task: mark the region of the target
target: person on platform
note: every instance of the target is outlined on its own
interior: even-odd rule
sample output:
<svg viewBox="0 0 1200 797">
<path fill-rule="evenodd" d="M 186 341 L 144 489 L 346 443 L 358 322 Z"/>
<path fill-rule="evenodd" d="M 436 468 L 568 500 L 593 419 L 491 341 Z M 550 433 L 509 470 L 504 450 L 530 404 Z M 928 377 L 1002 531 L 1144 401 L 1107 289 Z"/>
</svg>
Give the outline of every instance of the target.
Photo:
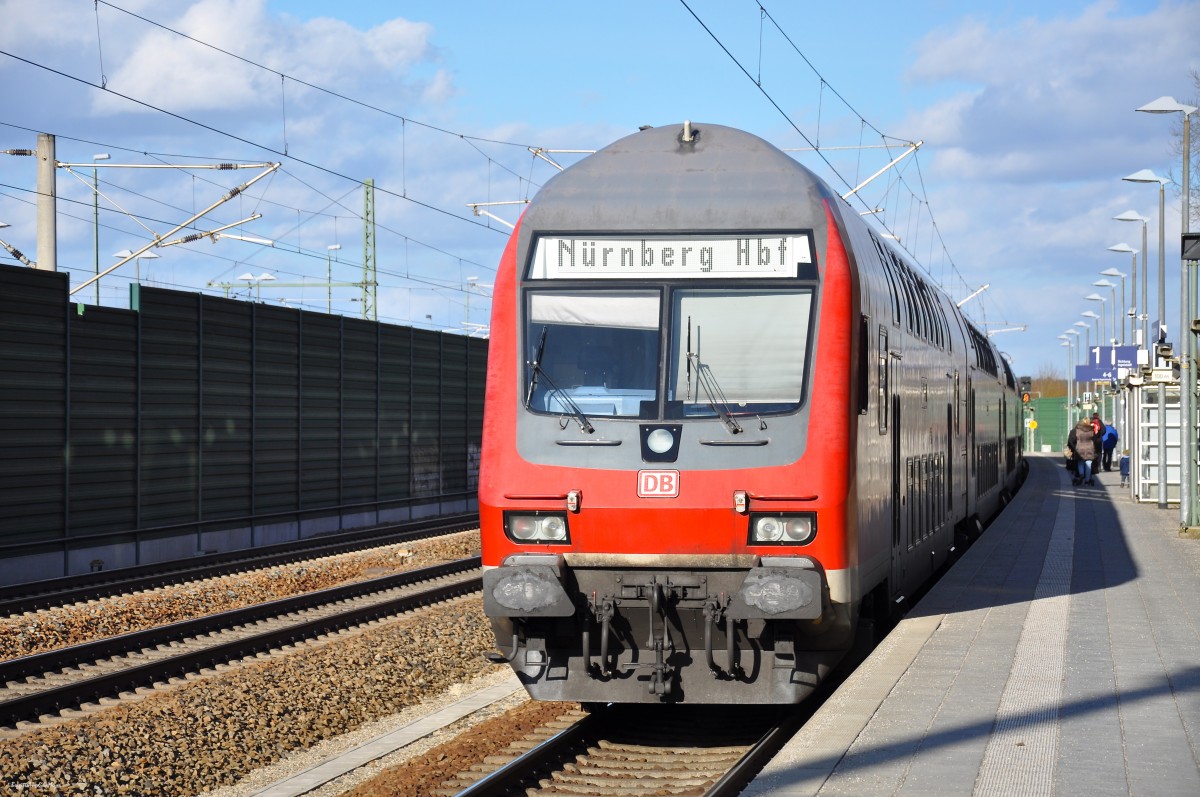
<svg viewBox="0 0 1200 797">
<path fill-rule="evenodd" d="M 1130 474 L 1130 469 L 1131 465 L 1130 460 L 1129 450 L 1125 449 L 1119 461 L 1119 467 L 1121 478 L 1121 487 L 1127 487 Z"/>
<path fill-rule="evenodd" d="M 1076 474 L 1073 480 L 1073 485 L 1088 484 L 1094 484 L 1092 472 L 1093 461 L 1096 455 L 1096 447 L 1094 441 L 1093 425 L 1089 419 L 1083 417 L 1071 431 L 1068 437 L 1068 445 L 1076 461 Z"/>
<path fill-rule="evenodd" d="M 1101 471 L 1102 457 L 1103 452 L 1102 445 L 1102 440 L 1105 429 L 1105 424 L 1098 413 L 1093 413 L 1091 420 L 1093 435 L 1094 454 L 1093 458 L 1091 479 L 1094 480 L 1095 476 Z"/>
<path fill-rule="evenodd" d="M 1104 471 L 1109 472 L 1113 469 L 1113 456 L 1119 437 L 1118 432 L 1112 424 L 1105 424 L 1101 442 L 1102 452 L 1102 464 Z"/>
</svg>

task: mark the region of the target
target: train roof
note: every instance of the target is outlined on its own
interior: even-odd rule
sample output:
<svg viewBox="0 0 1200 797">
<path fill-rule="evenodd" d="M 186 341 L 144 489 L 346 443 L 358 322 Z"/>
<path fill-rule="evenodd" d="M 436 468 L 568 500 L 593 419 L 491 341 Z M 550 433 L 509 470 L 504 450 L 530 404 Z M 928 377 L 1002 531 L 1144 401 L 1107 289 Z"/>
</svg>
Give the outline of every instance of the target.
<svg viewBox="0 0 1200 797">
<path fill-rule="evenodd" d="M 648 128 L 612 143 L 554 177 L 538 192 L 521 222 L 525 233 L 544 230 L 607 231 L 745 230 L 823 228 L 826 220 L 822 199 L 840 200 L 819 177 L 776 147 L 758 136 L 731 127 L 704 123 L 683 123 L 667 127 Z"/>
</svg>

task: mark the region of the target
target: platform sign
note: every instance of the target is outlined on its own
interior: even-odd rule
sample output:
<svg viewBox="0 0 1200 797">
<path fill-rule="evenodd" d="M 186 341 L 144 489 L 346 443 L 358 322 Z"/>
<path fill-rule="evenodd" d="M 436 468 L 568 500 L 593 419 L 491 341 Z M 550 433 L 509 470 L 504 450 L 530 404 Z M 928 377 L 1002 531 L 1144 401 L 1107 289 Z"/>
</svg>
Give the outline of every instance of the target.
<svg viewBox="0 0 1200 797">
<path fill-rule="evenodd" d="M 1088 363 L 1084 365 L 1076 365 L 1075 382 L 1110 381 L 1119 378 L 1118 369 L 1137 369 L 1137 346 L 1122 346 L 1092 347 L 1088 350 Z"/>
</svg>

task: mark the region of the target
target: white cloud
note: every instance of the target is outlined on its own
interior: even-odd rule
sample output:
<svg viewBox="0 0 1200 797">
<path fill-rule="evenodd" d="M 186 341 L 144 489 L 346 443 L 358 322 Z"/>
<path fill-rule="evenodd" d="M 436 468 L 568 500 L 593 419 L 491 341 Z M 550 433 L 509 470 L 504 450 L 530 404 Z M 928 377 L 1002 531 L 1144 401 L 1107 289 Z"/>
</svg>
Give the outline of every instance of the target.
<svg viewBox="0 0 1200 797">
<path fill-rule="evenodd" d="M 165 24 L 189 36 L 282 73 L 334 90 L 343 85 L 359 100 L 385 82 L 393 100 L 414 92 L 406 83 L 422 83 L 408 72 L 433 57 L 429 42 L 431 25 L 394 18 L 363 32 L 340 20 L 320 18 L 305 22 L 267 13 L 265 0 L 201 0 L 187 8 L 179 19 Z M 164 30 L 144 27 L 125 52 L 113 54 L 118 66 L 110 69 L 109 89 L 142 99 L 176 113 L 187 114 L 206 111 L 259 113 L 279 119 L 287 106 L 289 113 L 319 104 L 328 107 L 327 97 L 294 81 L 282 82 L 281 77 Z M 142 110 L 117 97 L 101 94 L 95 98 L 93 109 L 102 115 Z"/>
<path fill-rule="evenodd" d="M 1134 118 L 1133 108 L 1173 89 L 1186 92 L 1188 68 L 1197 66 L 1196 51 L 1183 31 L 1200 27 L 1200 12 L 1194 3 L 1165 4 L 1154 12 L 1137 18 L 1120 14 L 1116 3 L 1107 1 L 1095 4 L 1074 18 L 1060 16 L 1047 20 L 1026 19 L 1005 28 L 993 29 L 973 17 L 926 35 L 906 78 L 914 82 L 968 83 L 974 89 L 914 114 L 903 125 L 922 131 L 927 140 L 953 154 L 937 166 L 968 177 L 1028 181 L 1085 173 L 1094 176 L 1117 155 L 1137 148 L 1149 155 L 1158 144 L 1135 132 L 1146 130 L 1145 121 Z"/>
</svg>

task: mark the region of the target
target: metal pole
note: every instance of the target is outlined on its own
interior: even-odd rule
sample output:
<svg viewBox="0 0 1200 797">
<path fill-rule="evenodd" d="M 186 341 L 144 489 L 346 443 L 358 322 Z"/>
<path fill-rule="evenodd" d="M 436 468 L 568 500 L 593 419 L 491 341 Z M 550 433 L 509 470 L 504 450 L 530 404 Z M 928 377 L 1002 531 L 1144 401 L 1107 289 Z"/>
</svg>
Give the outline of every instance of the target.
<svg viewBox="0 0 1200 797">
<path fill-rule="evenodd" d="M 1125 279 L 1123 276 L 1121 285 L 1122 289 L 1122 299 L 1121 312 L 1122 316 L 1121 325 L 1121 346 L 1126 344 L 1125 332 L 1126 330 L 1126 322 L 1125 317 L 1128 313 L 1128 305 L 1126 305 L 1125 284 Z"/>
<path fill-rule="evenodd" d="M 1142 345 L 1149 348 L 1151 344 L 1148 335 L 1148 295 L 1147 272 L 1147 220 L 1143 220 L 1143 231 L 1141 253 L 1142 257 L 1141 270 L 1142 302 L 1141 306 L 1142 326 Z"/>
<path fill-rule="evenodd" d="M 94 274 L 99 275 L 99 243 L 98 220 L 98 169 L 93 165 L 93 200 L 94 222 Z M 100 303 L 100 288 L 98 280 L 95 285 L 95 303 L 97 307 Z"/>
<path fill-rule="evenodd" d="M 1166 385 L 1163 381 L 1159 386 L 1157 397 L 1157 439 L 1158 475 L 1158 491 L 1157 506 L 1161 509 L 1168 509 L 1167 491 L 1166 432 Z M 1165 278 L 1165 186 L 1160 180 L 1159 209 L 1158 286 L 1158 324 L 1163 324 L 1166 319 Z M 1160 332 L 1156 330 L 1155 342 Z"/>
<path fill-rule="evenodd" d="M 55 138 L 52 134 L 39 133 L 37 141 L 38 183 L 37 213 L 38 217 L 37 240 L 37 255 L 35 268 L 42 270 L 57 271 L 56 240 L 56 169 Z"/>
<path fill-rule="evenodd" d="M 1184 289 L 1181 299 L 1181 320 L 1180 339 L 1186 354 L 1186 367 L 1181 387 L 1181 481 L 1187 488 L 1181 495 L 1181 520 L 1183 527 L 1188 528 L 1196 525 L 1197 517 L 1196 507 L 1197 477 L 1197 443 L 1195 413 L 1197 376 L 1196 371 L 1196 339 L 1191 330 L 1191 321 L 1196 317 L 1194 289 L 1189 266 L 1181 258 L 1181 279 Z M 1190 119 L 1191 113 L 1184 109 L 1183 118 L 1182 219 L 1181 228 L 1184 233 L 1189 232 L 1190 209 Z"/>
</svg>

